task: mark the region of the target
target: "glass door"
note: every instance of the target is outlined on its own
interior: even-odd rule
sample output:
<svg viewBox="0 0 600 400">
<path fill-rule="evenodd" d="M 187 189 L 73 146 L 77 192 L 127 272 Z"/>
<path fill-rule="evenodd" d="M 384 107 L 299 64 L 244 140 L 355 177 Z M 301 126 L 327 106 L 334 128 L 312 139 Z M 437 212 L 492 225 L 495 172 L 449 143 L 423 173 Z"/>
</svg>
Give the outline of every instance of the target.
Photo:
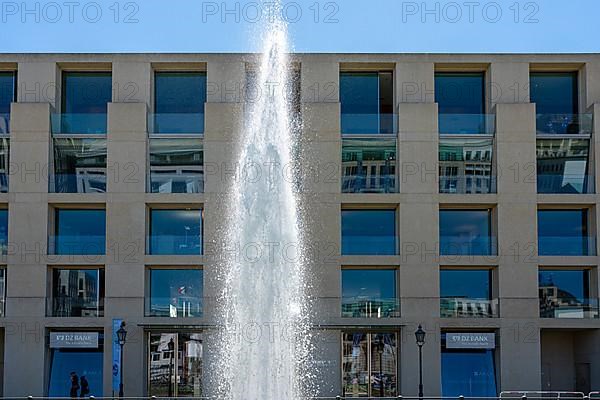
<svg viewBox="0 0 600 400">
<path fill-rule="evenodd" d="M 184 333 L 149 333 L 148 362 L 148 392 L 149 396 L 166 397 L 202 397 L 202 361 L 203 353 L 202 334 L 198 332 L 186 332 Z"/>
</svg>

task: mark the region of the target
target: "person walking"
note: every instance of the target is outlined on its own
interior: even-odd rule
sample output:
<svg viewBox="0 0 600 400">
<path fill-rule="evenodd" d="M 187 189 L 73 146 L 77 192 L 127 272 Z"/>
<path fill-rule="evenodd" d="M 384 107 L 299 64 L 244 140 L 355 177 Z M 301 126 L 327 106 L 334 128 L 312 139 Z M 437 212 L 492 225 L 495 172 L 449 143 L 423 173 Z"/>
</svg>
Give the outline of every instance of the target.
<svg viewBox="0 0 600 400">
<path fill-rule="evenodd" d="M 86 377 L 83 374 L 80 379 L 80 384 L 81 386 L 80 397 L 83 398 L 90 394 L 89 385 L 89 384 Z"/>
<path fill-rule="evenodd" d="M 70 391 L 70 397 L 73 398 L 77 398 L 78 396 L 78 392 L 80 388 L 79 382 L 79 378 L 75 372 L 71 372 L 70 375 L 71 384 Z"/>
</svg>

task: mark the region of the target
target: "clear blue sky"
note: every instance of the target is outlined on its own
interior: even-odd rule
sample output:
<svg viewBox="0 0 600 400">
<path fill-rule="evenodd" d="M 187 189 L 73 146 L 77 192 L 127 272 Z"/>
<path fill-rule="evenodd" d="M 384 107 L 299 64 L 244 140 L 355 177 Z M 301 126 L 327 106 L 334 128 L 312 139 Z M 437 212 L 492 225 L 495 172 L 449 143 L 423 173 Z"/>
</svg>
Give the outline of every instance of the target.
<svg viewBox="0 0 600 400">
<path fill-rule="evenodd" d="M 301 52 L 600 52 L 600 0 L 518 0 L 477 1 L 465 0 L 449 1 L 359 0 L 284 0 L 285 7 L 282 13 L 289 23 L 294 50 Z M 256 28 L 274 14 L 270 1 L 198 0 L 95 0 L 18 1 L 2 0 L 0 4 L 0 52 L 239 52 L 256 51 L 261 48 L 256 41 Z"/>
</svg>

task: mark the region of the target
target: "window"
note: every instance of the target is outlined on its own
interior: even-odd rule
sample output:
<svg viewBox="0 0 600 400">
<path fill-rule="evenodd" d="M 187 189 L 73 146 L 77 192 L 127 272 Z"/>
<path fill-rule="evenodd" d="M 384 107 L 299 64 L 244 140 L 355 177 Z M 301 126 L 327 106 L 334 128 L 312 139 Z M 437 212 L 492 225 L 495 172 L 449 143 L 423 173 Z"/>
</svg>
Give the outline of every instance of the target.
<svg viewBox="0 0 600 400">
<path fill-rule="evenodd" d="M 457 269 L 440 269 L 440 293 L 441 317 L 494 317 L 498 315 L 498 304 L 497 300 L 492 300 L 492 269 L 477 269 L 473 268 Z"/>
<path fill-rule="evenodd" d="M 547 134 L 577 134 L 581 132 L 586 122 L 579 118 L 578 91 L 578 72 L 534 72 L 530 74 L 530 101 L 536 104 L 537 122 L 537 129 L 538 133 Z"/>
<path fill-rule="evenodd" d="M 6 290 L 6 268 L 0 268 L 0 317 L 4 317 L 5 315 Z"/>
<path fill-rule="evenodd" d="M 90 396 L 102 397 L 103 393 L 104 337 L 102 332 L 87 331 L 67 332 L 50 332 L 50 344 L 48 353 L 50 357 L 48 384 L 48 397 L 77 398 L 78 396 L 71 393 L 73 382 L 76 382 L 80 389 L 84 386 L 88 387 Z M 85 337 L 89 338 L 88 342 L 79 345 L 75 340 L 72 344 L 64 340 L 55 344 L 51 338 L 55 336 Z M 80 394 L 81 390 L 75 391 Z"/>
<path fill-rule="evenodd" d="M 10 144 L 9 138 L 5 137 L 0 137 L 0 193 L 7 193 L 9 189 L 9 169 L 10 165 L 9 161 L 10 159 L 9 142 Z"/>
<path fill-rule="evenodd" d="M 153 126 L 152 133 L 204 133 L 204 110 L 207 91 L 206 72 L 155 72 L 155 101 Z"/>
<path fill-rule="evenodd" d="M 107 148 L 106 139 L 76 138 L 54 138 L 54 173 L 50 181 L 50 190 L 56 193 L 106 193 L 106 170 Z"/>
<path fill-rule="evenodd" d="M 201 269 L 163 269 L 153 268 L 149 270 L 149 297 L 147 301 L 146 315 L 156 317 L 198 317 L 202 316 L 203 272 Z"/>
<path fill-rule="evenodd" d="M 538 212 L 538 254 L 548 256 L 583 256 L 595 254 L 595 241 L 588 231 L 588 209 L 540 209 Z"/>
<path fill-rule="evenodd" d="M 0 255 L 6 255 L 8 252 L 8 209 L 0 209 Z"/>
<path fill-rule="evenodd" d="M 359 318 L 364 317 L 373 317 L 377 318 L 388 317 L 399 317 L 399 304 L 396 292 L 396 269 L 372 269 L 342 269 L 342 316 Z"/>
<path fill-rule="evenodd" d="M 106 230 L 105 213 L 105 209 L 55 209 L 54 231 L 55 235 L 50 242 L 51 254 L 64 255 L 100 255 L 105 254 Z"/>
<path fill-rule="evenodd" d="M 105 134 L 107 129 L 107 105 L 112 99 L 112 76 L 110 72 L 63 72 L 62 81 L 61 113 L 60 124 L 56 133 L 85 134 Z"/>
<path fill-rule="evenodd" d="M 148 395 L 160 397 L 192 397 L 199 398 L 203 396 L 202 376 L 203 366 L 203 336 L 201 332 L 172 332 L 168 333 L 148 333 Z"/>
<path fill-rule="evenodd" d="M 150 152 L 150 192 L 155 193 L 201 193 L 204 191 L 203 144 L 201 139 L 188 139 L 180 138 L 178 139 L 151 139 L 149 144 Z"/>
<path fill-rule="evenodd" d="M 537 185 L 538 193 L 588 193 L 593 192 L 593 180 L 588 174 L 588 165 L 589 143 L 589 139 L 537 139 Z"/>
<path fill-rule="evenodd" d="M 493 139 L 472 139 L 442 138 L 439 144 L 439 174 L 440 178 L 439 187 L 440 193 L 496 193 L 496 180 L 493 174 Z"/>
<path fill-rule="evenodd" d="M 397 393 L 398 354 L 396 333 L 385 333 L 347 332 L 342 335 L 343 356 L 342 365 L 343 392 L 342 397 L 395 397 Z"/>
<path fill-rule="evenodd" d="M 439 214 L 440 220 L 440 255 L 492 255 L 496 254 L 495 241 L 492 236 L 492 209 L 442 209 Z"/>
<path fill-rule="evenodd" d="M 540 317 L 545 318 L 598 318 L 598 304 L 597 299 L 592 299 L 590 295 L 590 269 L 551 269 L 540 269 L 539 274 Z"/>
<path fill-rule="evenodd" d="M 150 225 L 149 254 L 156 255 L 198 255 L 202 254 L 202 210 L 198 209 L 194 210 L 190 209 L 150 209 Z"/>
<path fill-rule="evenodd" d="M 439 120 L 439 132 L 443 134 L 478 134 L 493 133 L 493 120 L 489 122 L 485 112 L 485 74 L 481 72 L 468 73 L 454 72 L 436 72 L 435 77 L 435 100 L 438 104 Z"/>
<path fill-rule="evenodd" d="M 341 125 L 342 133 L 357 134 L 390 134 L 395 133 L 393 86 L 393 72 L 340 72 Z"/>
<path fill-rule="evenodd" d="M 442 340 L 441 366 L 442 372 L 442 396 L 447 397 L 456 397 L 460 396 L 471 397 L 495 397 L 498 395 L 497 390 L 496 365 L 495 348 L 475 349 L 466 347 L 456 346 L 459 348 L 449 348 L 447 338 L 447 334 L 442 333 Z M 476 333 L 466 333 L 465 336 L 480 335 Z"/>
<path fill-rule="evenodd" d="M 396 254 L 396 225 L 395 221 L 396 215 L 395 210 L 382 210 L 373 209 L 369 210 L 342 210 L 342 255 L 392 255 Z"/>
<path fill-rule="evenodd" d="M 9 133 L 10 129 L 10 108 L 12 102 L 16 101 L 16 73 L 13 71 L 0 71 L 0 135 Z"/>
<path fill-rule="evenodd" d="M 51 303 L 49 313 L 50 316 L 59 317 L 99 317 L 103 316 L 104 310 L 104 271 L 101 269 L 61 269 L 57 268 L 52 270 L 52 286 Z"/>
<path fill-rule="evenodd" d="M 345 138 L 342 142 L 342 169 L 343 173 L 342 184 L 342 193 L 393 193 L 397 192 L 396 177 L 396 139 L 351 139 Z"/>
</svg>

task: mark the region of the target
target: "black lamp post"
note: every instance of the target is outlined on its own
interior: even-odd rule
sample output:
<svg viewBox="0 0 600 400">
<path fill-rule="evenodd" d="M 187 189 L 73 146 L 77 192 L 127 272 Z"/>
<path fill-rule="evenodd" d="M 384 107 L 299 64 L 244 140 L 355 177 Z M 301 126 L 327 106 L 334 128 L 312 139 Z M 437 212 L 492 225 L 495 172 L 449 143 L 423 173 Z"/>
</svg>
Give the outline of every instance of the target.
<svg viewBox="0 0 600 400">
<path fill-rule="evenodd" d="M 116 332 L 118 341 L 120 348 L 120 365 L 119 372 L 120 376 L 119 389 L 119 397 L 122 398 L 124 397 L 123 372 L 123 349 L 126 342 L 127 331 L 124 328 L 126 324 L 123 320 L 120 327 Z"/>
<path fill-rule="evenodd" d="M 168 392 L 168 396 L 171 397 L 173 396 L 173 392 L 172 389 L 173 383 L 172 376 L 173 372 L 174 350 L 175 344 L 172 337 L 168 343 L 168 348 L 170 353 L 169 370 Z"/>
<path fill-rule="evenodd" d="M 380 384 L 380 397 L 384 398 L 384 383 L 383 378 L 382 361 L 384 350 L 384 344 L 383 337 L 379 337 L 381 338 L 377 344 L 377 350 L 379 357 L 379 362 Z"/>
<path fill-rule="evenodd" d="M 423 400 L 423 391 L 422 368 L 422 348 L 425 342 L 426 332 L 423 330 L 421 325 L 419 325 L 417 330 L 415 333 L 416 342 L 418 346 L 419 350 L 419 392 L 418 397 L 419 395 L 419 400 Z"/>
</svg>

